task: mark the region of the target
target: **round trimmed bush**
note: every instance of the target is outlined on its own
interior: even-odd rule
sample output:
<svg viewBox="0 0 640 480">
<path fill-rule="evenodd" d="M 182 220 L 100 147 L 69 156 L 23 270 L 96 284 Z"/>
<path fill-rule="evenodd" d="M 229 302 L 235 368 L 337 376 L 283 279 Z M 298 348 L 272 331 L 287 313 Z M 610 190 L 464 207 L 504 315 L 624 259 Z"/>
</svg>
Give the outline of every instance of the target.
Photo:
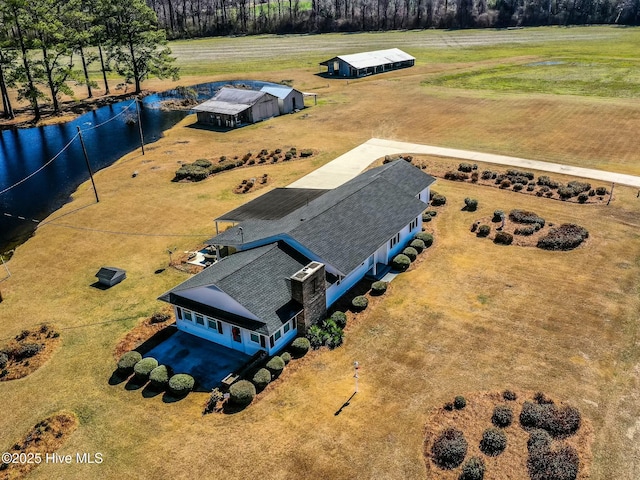
<svg viewBox="0 0 640 480">
<path fill-rule="evenodd" d="M 280 355 L 280 356 L 285 363 L 285 365 L 288 365 L 290 363 L 291 359 L 292 358 L 290 353 L 289 352 L 285 352 Z"/>
<path fill-rule="evenodd" d="M 409 258 L 411 262 L 415 261 L 417 257 L 418 253 L 417 250 L 412 247 L 407 247 L 403 250 L 402 254 L 403 254 Z"/>
<path fill-rule="evenodd" d="M 256 388 L 249 380 L 240 380 L 229 387 L 229 395 L 230 393 L 229 401 L 234 405 L 240 407 L 246 407 L 252 402 L 256 394 Z"/>
<path fill-rule="evenodd" d="M 588 195 L 584 193 L 582 193 L 578 195 L 578 199 L 579 203 L 586 203 L 588 199 Z"/>
<path fill-rule="evenodd" d="M 285 362 L 281 357 L 276 355 L 269 360 L 265 366 L 272 374 L 274 378 L 278 377 L 282 371 L 285 367 Z"/>
<path fill-rule="evenodd" d="M 421 253 L 426 247 L 425 243 L 421 240 L 416 238 L 417 239 L 412 240 L 410 244 L 410 247 L 415 249 L 418 253 Z"/>
<path fill-rule="evenodd" d="M 444 195 L 438 194 L 434 194 L 431 199 L 432 206 L 441 206 L 446 204 L 446 198 Z"/>
<path fill-rule="evenodd" d="M 117 367 L 118 371 L 128 374 L 132 373 L 135 365 L 142 359 L 142 355 L 136 351 L 129 351 L 122 355 L 122 356 L 118 362 Z"/>
<path fill-rule="evenodd" d="M 265 368 L 261 368 L 261 369 L 257 371 L 252 380 L 255 385 L 257 390 L 262 390 L 270 383 L 271 379 L 271 372 Z"/>
<path fill-rule="evenodd" d="M 493 214 L 492 222 L 501 222 L 505 215 L 504 211 L 502 210 L 495 210 Z"/>
<path fill-rule="evenodd" d="M 167 387 L 170 375 L 168 369 L 165 365 L 159 365 L 150 372 L 149 377 L 150 382 L 153 387 L 159 390 L 163 389 Z"/>
<path fill-rule="evenodd" d="M 6 353 L 2 352 L 0 352 L 0 369 L 1 369 L 5 368 L 8 362 L 8 357 Z"/>
<path fill-rule="evenodd" d="M 527 447 L 530 454 L 535 451 L 541 449 L 546 451 L 550 449 L 552 442 L 552 438 L 550 434 L 545 430 L 541 429 L 536 429 L 531 431 L 529 438 L 527 442 Z"/>
<path fill-rule="evenodd" d="M 434 238 L 432 234 L 425 232 L 421 232 L 417 234 L 416 234 L 414 238 L 420 240 L 422 240 L 425 246 L 425 248 L 429 248 L 433 243 Z"/>
<path fill-rule="evenodd" d="M 394 257 L 392 261 L 392 266 L 395 270 L 402 271 L 406 271 L 410 265 L 411 264 L 411 260 L 407 256 L 403 254 L 399 254 Z"/>
<path fill-rule="evenodd" d="M 437 466 L 443 469 L 450 470 L 459 466 L 463 461 L 467 452 L 468 445 L 463 433 L 455 428 L 447 428 L 441 432 L 434 442 L 431 451 L 431 455 L 434 462 Z"/>
<path fill-rule="evenodd" d="M 517 394 L 514 392 L 510 390 L 505 390 L 502 395 L 503 399 L 509 401 L 515 401 L 517 398 Z"/>
<path fill-rule="evenodd" d="M 480 449 L 486 456 L 496 456 L 501 454 L 507 446 L 507 437 L 503 431 L 495 428 L 491 428 L 484 431 L 482 439 L 480 443 Z"/>
<path fill-rule="evenodd" d="M 480 225 L 478 228 L 477 232 L 477 236 L 480 237 L 486 237 L 490 234 L 491 228 L 489 225 Z"/>
<path fill-rule="evenodd" d="M 598 187 L 595 189 L 595 193 L 600 196 L 606 195 L 608 192 L 608 191 L 606 187 Z"/>
<path fill-rule="evenodd" d="M 464 199 L 465 207 L 466 211 L 475 211 L 477 208 L 478 204 L 478 200 L 476 199 L 470 198 L 468 197 Z"/>
<path fill-rule="evenodd" d="M 466 406 L 466 400 L 464 396 L 458 395 L 460 396 L 456 396 L 453 403 L 454 403 L 454 407 L 458 410 L 464 409 Z"/>
<path fill-rule="evenodd" d="M 193 388 L 195 384 L 195 380 L 191 375 L 185 374 L 177 374 L 172 376 L 169 380 L 168 385 L 170 392 L 176 396 L 184 396 L 188 394 Z"/>
<path fill-rule="evenodd" d="M 368 305 L 368 299 L 364 296 L 356 296 L 352 301 L 352 305 L 356 311 L 361 311 L 365 309 Z"/>
<path fill-rule="evenodd" d="M 564 445 L 555 450 L 546 450 L 542 449 L 531 452 L 528 462 L 529 477 L 533 480 L 574 480 L 577 478 L 579 469 L 579 457 L 575 449 L 568 445 Z"/>
<path fill-rule="evenodd" d="M 522 408 L 519 418 L 520 424 L 525 428 L 541 428 L 540 425 L 542 425 L 542 407 L 539 405 L 529 401 L 525 401 Z"/>
<path fill-rule="evenodd" d="M 345 313 L 340 311 L 337 311 L 332 314 L 330 318 L 332 319 L 339 328 L 344 328 L 346 325 L 347 321 L 347 317 Z"/>
<path fill-rule="evenodd" d="M 512 424 L 513 418 L 513 412 L 511 408 L 505 405 L 497 405 L 494 409 L 492 417 L 492 422 L 496 427 L 505 428 Z"/>
<path fill-rule="evenodd" d="M 483 459 L 479 457 L 472 457 L 463 464 L 461 475 L 458 480 L 483 480 L 485 471 L 485 464 Z"/>
<path fill-rule="evenodd" d="M 291 345 L 290 349 L 293 357 L 298 358 L 302 357 L 309 351 L 310 347 L 310 343 L 308 339 L 304 337 L 299 337 L 294 340 Z"/>
<path fill-rule="evenodd" d="M 142 380 L 147 380 L 152 370 L 158 367 L 158 361 L 152 357 L 144 358 L 135 364 L 134 368 L 134 372 L 137 379 Z"/>
<path fill-rule="evenodd" d="M 494 243 L 499 244 L 506 245 L 510 245 L 513 241 L 513 235 L 507 232 L 506 232 L 501 231 L 496 233 L 496 235 L 494 239 Z"/>
<path fill-rule="evenodd" d="M 382 295 L 385 293 L 388 287 L 388 282 L 382 281 L 377 281 L 372 284 L 371 289 L 372 294 L 377 296 Z"/>
</svg>

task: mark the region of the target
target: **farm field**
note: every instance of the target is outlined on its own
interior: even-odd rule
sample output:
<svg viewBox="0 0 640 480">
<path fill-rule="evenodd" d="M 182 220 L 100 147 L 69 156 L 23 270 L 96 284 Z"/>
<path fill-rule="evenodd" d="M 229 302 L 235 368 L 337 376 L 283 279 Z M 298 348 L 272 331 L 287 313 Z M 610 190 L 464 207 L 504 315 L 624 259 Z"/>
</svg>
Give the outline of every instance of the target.
<svg viewBox="0 0 640 480">
<path fill-rule="evenodd" d="M 584 62 L 601 57 L 603 77 L 617 74 L 606 67 L 630 56 L 640 30 L 604 27 L 474 32 L 402 32 L 308 37 L 307 48 L 279 56 L 283 48 L 305 46 L 300 37 L 217 39 L 173 43 L 187 85 L 213 79 L 250 78 L 273 81 L 292 80 L 297 89 L 319 93 L 318 106 L 223 134 L 191 127 L 196 119 L 191 115 L 142 153 L 136 151 L 95 175 L 101 201 L 95 205 L 90 184 L 84 184 L 7 263 L 13 276 L 0 284 L 0 344 L 41 323 L 51 323 L 60 334 L 61 344 L 45 365 L 24 379 L 0 383 L 0 395 L 11 412 L 0 417 L 0 449 L 7 450 L 40 421 L 59 411 L 74 412 L 80 424 L 58 453 L 101 452 L 103 464 L 41 465 L 29 474 L 28 479 L 208 478 L 325 479 L 427 479 L 423 455 L 424 426 L 432 411 L 457 395 L 506 389 L 540 391 L 577 406 L 591 423 L 595 434 L 591 479 L 636 480 L 640 475 L 640 359 L 638 319 L 640 308 L 640 200 L 635 189 L 616 186 L 611 205 L 580 205 L 439 179 L 433 188 L 447 197 L 447 204 L 429 225 L 437 240 L 416 265 L 396 279 L 385 294 L 347 326 L 344 346 L 332 351 L 319 350 L 294 363 L 247 409 L 235 415 L 201 414 L 208 395 L 196 392 L 173 404 L 107 382 L 115 367 L 114 347 L 138 322 L 164 307 L 156 298 L 188 275 L 169 266 L 167 250 L 190 251 L 215 233 L 212 219 L 266 191 L 240 195 L 231 192 L 244 178 L 269 174 L 269 187 L 285 186 L 369 138 L 376 137 L 530 158 L 640 175 L 640 156 L 635 135 L 640 127 L 640 100 L 613 84 L 596 96 L 580 91 L 521 90 L 515 80 L 508 89 L 493 88 L 490 81 L 474 83 L 471 76 L 434 85 L 428 82 L 446 75 L 566 57 Z M 516 208 L 532 210 L 552 223 L 574 222 L 589 229 L 589 241 L 572 252 L 551 252 L 515 246 L 498 246 L 469 232 L 472 221 L 500 209 L 507 211 Z M 387 47 L 392 43 L 419 58 L 414 68 L 347 82 L 317 76 L 317 61 L 350 49 Z M 310 159 L 235 169 L 194 184 L 170 182 L 180 163 L 288 146 L 313 149 L 319 153 Z M 127 280 L 108 291 L 91 288 L 95 273 L 104 264 L 127 269 Z M 352 362 L 361 364 L 360 391 L 339 415 L 334 414 L 353 393 Z M 264 48 L 245 59 L 224 53 L 236 43 L 239 53 L 273 41 L 274 48 Z M 479 199 L 478 212 L 462 212 L 465 196 Z M 570 86 L 574 79 L 569 73 L 554 82 Z M 409 42 L 421 41 L 432 41 L 413 48 Z M 168 85 L 149 81 L 151 89 Z"/>
</svg>

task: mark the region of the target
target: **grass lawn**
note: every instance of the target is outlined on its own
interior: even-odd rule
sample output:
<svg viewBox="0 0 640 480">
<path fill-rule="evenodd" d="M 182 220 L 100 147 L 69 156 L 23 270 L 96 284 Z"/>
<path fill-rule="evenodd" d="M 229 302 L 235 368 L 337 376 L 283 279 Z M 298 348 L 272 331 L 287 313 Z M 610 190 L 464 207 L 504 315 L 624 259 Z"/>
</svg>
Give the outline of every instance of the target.
<svg viewBox="0 0 640 480">
<path fill-rule="evenodd" d="M 179 83 L 186 84 L 216 78 L 293 79 L 296 88 L 319 93 L 322 102 L 308 110 L 223 134 L 189 127 L 196 119 L 189 117 L 141 154 L 137 150 L 95 176 L 101 200 L 97 205 L 87 183 L 9 260 L 12 277 L 1 284 L 0 338 L 3 344 L 23 330 L 48 321 L 60 332 L 61 345 L 45 365 L 24 379 L 0 383 L 0 396 L 10 408 L 0 419 L 0 449 L 7 450 L 41 420 L 58 411 L 74 412 L 80 423 L 59 453 L 101 452 L 105 460 L 99 465 L 41 465 L 30 473 L 29 479 L 210 478 L 318 479 L 427 479 L 422 452 L 425 424 L 431 411 L 458 394 L 506 389 L 540 391 L 577 406 L 592 423 L 595 435 L 592 479 L 636 480 L 640 475 L 640 361 L 638 321 L 640 306 L 640 243 L 637 190 L 616 186 L 611 205 L 576 205 L 485 187 L 439 180 L 434 189 L 446 195 L 449 203 L 431 223 L 437 239 L 422 262 L 394 280 L 385 296 L 347 327 L 345 345 L 333 351 L 318 351 L 293 364 L 256 404 L 236 415 L 201 415 L 207 395 L 195 393 L 173 404 L 107 383 L 114 367 L 113 352 L 119 340 L 141 320 L 164 307 L 155 298 L 188 276 L 169 267 L 167 249 L 190 250 L 215 233 L 213 219 L 265 191 L 236 196 L 231 190 L 243 179 L 268 173 L 271 187 L 286 185 L 373 136 L 505 154 L 640 175 L 640 157 L 634 135 L 640 127 L 640 103 L 635 99 L 479 89 L 424 85 L 423 80 L 458 69 L 472 70 L 479 61 L 488 68 L 545 60 L 537 45 L 504 43 L 526 33 L 531 42 L 547 31 L 556 41 L 544 48 L 572 50 L 565 55 L 584 60 L 593 54 L 612 56 L 614 43 L 619 41 L 621 58 L 636 39 L 638 29 L 591 28 L 472 32 L 419 32 L 308 37 L 311 50 L 327 38 L 327 51 L 308 52 L 298 63 L 233 60 L 218 72 L 205 48 L 180 61 L 194 66 Z M 338 53 L 339 39 L 374 38 L 382 44 L 421 35 L 428 39 L 466 39 L 468 47 L 424 47 L 414 68 L 353 81 L 318 78 L 316 60 Z M 574 222 L 587 228 L 591 236 L 584 246 L 570 252 L 548 252 L 533 248 L 499 246 L 468 233 L 472 222 L 497 210 L 530 209 L 553 223 Z M 195 184 L 170 182 L 179 163 L 291 146 L 319 151 L 312 159 L 232 170 Z M 90 288 L 102 264 L 127 269 L 127 280 L 107 291 Z M 353 392 L 352 361 L 360 361 L 360 392 L 338 416 L 334 414 Z M 179 43 L 185 46 L 235 44 L 230 38 Z M 478 212 L 461 211 L 465 196 L 479 199 Z M 259 38 L 236 39 L 239 46 L 261 43 Z M 283 45 L 304 45 L 298 37 L 284 37 Z M 473 45 L 491 38 L 495 49 Z"/>
</svg>

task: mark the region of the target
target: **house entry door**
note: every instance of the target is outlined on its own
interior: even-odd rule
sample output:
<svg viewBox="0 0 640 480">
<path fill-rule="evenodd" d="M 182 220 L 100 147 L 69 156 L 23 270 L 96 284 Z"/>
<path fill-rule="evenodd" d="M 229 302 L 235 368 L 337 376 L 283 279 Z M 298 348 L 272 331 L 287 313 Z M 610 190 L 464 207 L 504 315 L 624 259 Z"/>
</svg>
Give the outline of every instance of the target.
<svg viewBox="0 0 640 480">
<path fill-rule="evenodd" d="M 233 327 L 232 330 L 232 336 L 234 341 L 239 343 L 243 343 L 242 342 L 241 330 L 237 327 Z"/>
</svg>

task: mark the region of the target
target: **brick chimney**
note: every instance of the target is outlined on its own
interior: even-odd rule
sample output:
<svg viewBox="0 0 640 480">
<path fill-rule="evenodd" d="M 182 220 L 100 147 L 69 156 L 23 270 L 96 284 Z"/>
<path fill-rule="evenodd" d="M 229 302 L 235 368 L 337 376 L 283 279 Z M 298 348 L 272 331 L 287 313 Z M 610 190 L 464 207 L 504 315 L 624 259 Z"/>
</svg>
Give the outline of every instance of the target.
<svg viewBox="0 0 640 480">
<path fill-rule="evenodd" d="M 326 301 L 325 270 L 324 265 L 318 262 L 311 262 L 291 277 L 291 288 L 292 298 L 303 306 L 303 314 L 299 318 L 297 328 L 298 334 L 302 336 L 306 335 L 308 328 L 322 319 L 326 318 Z"/>
</svg>

